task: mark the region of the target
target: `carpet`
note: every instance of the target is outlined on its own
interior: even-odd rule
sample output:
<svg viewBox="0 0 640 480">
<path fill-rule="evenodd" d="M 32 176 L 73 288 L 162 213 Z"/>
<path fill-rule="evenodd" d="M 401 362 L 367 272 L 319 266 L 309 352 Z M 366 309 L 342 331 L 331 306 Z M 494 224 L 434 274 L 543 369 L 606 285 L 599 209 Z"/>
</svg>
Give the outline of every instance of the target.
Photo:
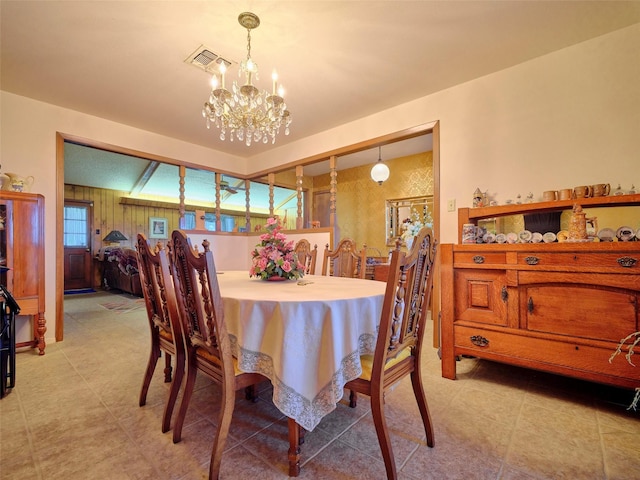
<svg viewBox="0 0 640 480">
<path fill-rule="evenodd" d="M 135 300 L 129 300 L 113 302 L 109 302 L 100 304 L 100 306 L 117 314 L 128 313 L 136 311 L 145 308 L 145 303 L 143 297 Z"/>
<path fill-rule="evenodd" d="M 82 289 L 64 290 L 64 295 L 82 294 L 91 293 L 95 293 L 96 291 L 92 288 L 86 288 Z"/>
</svg>

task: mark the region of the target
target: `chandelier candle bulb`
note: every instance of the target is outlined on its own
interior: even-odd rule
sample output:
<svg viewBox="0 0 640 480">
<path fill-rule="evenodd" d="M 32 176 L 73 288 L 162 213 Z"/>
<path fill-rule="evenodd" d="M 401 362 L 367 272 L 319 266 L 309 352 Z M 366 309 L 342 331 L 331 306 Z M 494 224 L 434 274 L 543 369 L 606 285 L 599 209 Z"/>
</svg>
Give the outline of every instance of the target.
<svg viewBox="0 0 640 480">
<path fill-rule="evenodd" d="M 272 94 L 275 95 L 278 90 L 277 89 L 277 82 L 278 76 L 276 71 L 274 70 L 272 74 L 273 86 L 273 90 Z"/>
</svg>

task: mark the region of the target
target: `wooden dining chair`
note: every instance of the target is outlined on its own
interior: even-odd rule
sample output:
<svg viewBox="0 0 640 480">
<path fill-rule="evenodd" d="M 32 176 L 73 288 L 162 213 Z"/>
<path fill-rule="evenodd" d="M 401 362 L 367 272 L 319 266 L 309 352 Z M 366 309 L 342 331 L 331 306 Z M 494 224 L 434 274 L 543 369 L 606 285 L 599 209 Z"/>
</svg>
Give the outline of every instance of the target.
<svg viewBox="0 0 640 480">
<path fill-rule="evenodd" d="M 294 252 L 297 257 L 299 262 L 304 265 L 304 275 L 315 274 L 317 255 L 317 245 L 312 249 L 309 241 L 305 239 L 300 239 L 294 247 Z"/>
<path fill-rule="evenodd" d="M 362 370 L 360 377 L 347 383 L 344 387 L 354 392 L 370 396 L 372 415 L 387 474 L 387 479 L 394 480 L 398 478 L 390 439 L 384 412 L 384 396 L 387 391 L 409 374 L 414 394 L 423 423 L 428 447 L 434 447 L 434 436 L 426 398 L 422 382 L 421 357 L 425 327 L 433 285 L 433 272 L 437 243 L 430 228 L 422 228 L 415 238 L 412 250 L 408 253 L 401 251 L 399 241 L 391 257 L 389 276 L 386 289 L 374 354 L 361 356 Z"/>
<path fill-rule="evenodd" d="M 366 269 L 366 248 L 365 244 L 361 250 L 357 250 L 355 241 L 349 238 L 343 238 L 338 244 L 335 250 L 330 251 L 328 243 L 325 247 L 322 268 L 322 275 L 358 278 L 365 279 Z"/>
<path fill-rule="evenodd" d="M 178 315 L 173 281 L 170 274 L 168 258 L 166 252 L 159 243 L 152 249 L 144 234 L 139 233 L 137 237 L 136 249 L 138 260 L 138 267 L 151 335 L 151 349 L 144 377 L 139 399 L 139 406 L 145 406 L 148 390 L 158 361 L 163 351 L 165 355 L 165 365 L 164 374 L 166 383 L 171 382 L 169 396 L 165 405 L 162 421 L 162 433 L 167 432 L 170 428 L 171 418 L 185 372 L 185 351 L 181 323 Z M 172 356 L 175 357 L 176 366 L 172 382 Z"/>
<path fill-rule="evenodd" d="M 203 245 L 204 251 L 199 253 L 192 246 L 190 241 L 182 231 L 177 230 L 172 233 L 172 246 L 171 257 L 178 308 L 185 334 L 186 358 L 186 379 L 183 396 L 173 431 L 173 442 L 180 442 L 182 429 L 194 387 L 197 371 L 202 372 L 222 387 L 222 399 L 217 422 L 218 426 L 212 449 L 209 473 L 209 480 L 218 479 L 220 470 L 222 456 L 232 417 L 237 390 L 245 389 L 249 398 L 255 400 L 253 385 L 268 379 L 259 373 L 243 373 L 238 369 L 237 361 L 232 355 L 230 339 L 226 327 L 223 304 L 216 273 L 213 255 L 209 248 L 209 242 L 204 240 Z"/>
</svg>

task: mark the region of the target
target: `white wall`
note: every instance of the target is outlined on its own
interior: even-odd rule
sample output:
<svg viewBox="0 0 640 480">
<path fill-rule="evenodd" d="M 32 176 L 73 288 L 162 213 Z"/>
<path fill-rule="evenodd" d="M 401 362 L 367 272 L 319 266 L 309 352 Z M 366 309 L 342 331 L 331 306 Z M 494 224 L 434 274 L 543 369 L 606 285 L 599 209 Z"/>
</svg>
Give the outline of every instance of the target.
<svg viewBox="0 0 640 480">
<path fill-rule="evenodd" d="M 630 27 L 405 104 L 250 159 L 251 163 L 266 168 L 399 130 L 439 120 L 441 136 L 441 242 L 455 242 L 458 214 L 446 211 L 447 199 L 456 199 L 458 207 L 471 206 L 471 196 L 477 186 L 494 194 L 499 201 L 532 191 L 538 196 L 545 190 L 605 182 L 629 188 L 632 182 L 640 188 L 640 169 L 638 155 L 640 151 L 640 24 Z M 1 98 L 0 162 L 3 170 L 36 177 L 32 190 L 46 196 L 46 265 L 48 341 L 53 341 L 55 304 L 55 135 L 57 131 L 172 158 L 248 174 L 249 162 L 204 148 L 11 94 L 2 91 Z"/>
<path fill-rule="evenodd" d="M 244 270 L 248 273 L 251 266 L 251 253 L 260 241 L 257 234 L 235 236 L 186 232 L 193 246 L 198 246 L 199 250 L 203 252 L 202 243 L 206 238 L 210 243 L 210 249 L 213 253 L 217 271 Z M 326 229 L 322 231 L 316 232 L 294 233 L 284 232 L 289 240 L 296 242 L 303 238 L 307 239 L 310 243 L 312 248 L 317 244 L 319 250 L 315 273 L 320 274 L 322 263 L 322 256 L 326 244 L 331 244 L 330 232 Z"/>
</svg>

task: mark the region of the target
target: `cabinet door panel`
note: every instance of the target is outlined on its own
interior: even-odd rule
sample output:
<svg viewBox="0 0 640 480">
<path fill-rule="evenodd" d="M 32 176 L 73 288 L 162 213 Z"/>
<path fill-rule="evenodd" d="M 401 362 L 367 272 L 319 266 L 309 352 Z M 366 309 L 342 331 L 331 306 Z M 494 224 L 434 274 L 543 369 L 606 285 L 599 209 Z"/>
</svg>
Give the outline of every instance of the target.
<svg viewBox="0 0 640 480">
<path fill-rule="evenodd" d="M 551 286 L 544 285 L 533 287 L 526 287 L 521 297 L 522 311 L 526 312 L 526 329 L 544 332 L 552 332 L 557 334 L 614 341 L 618 341 L 637 329 L 637 296 L 627 291 L 612 289 L 596 288 L 588 286 L 575 286 L 561 285 Z"/>
<path fill-rule="evenodd" d="M 455 290 L 457 294 L 455 301 L 455 319 L 472 321 L 498 325 L 507 325 L 507 299 L 503 300 L 503 289 L 506 294 L 506 276 L 504 271 L 480 270 L 457 270 L 455 274 Z"/>
</svg>

